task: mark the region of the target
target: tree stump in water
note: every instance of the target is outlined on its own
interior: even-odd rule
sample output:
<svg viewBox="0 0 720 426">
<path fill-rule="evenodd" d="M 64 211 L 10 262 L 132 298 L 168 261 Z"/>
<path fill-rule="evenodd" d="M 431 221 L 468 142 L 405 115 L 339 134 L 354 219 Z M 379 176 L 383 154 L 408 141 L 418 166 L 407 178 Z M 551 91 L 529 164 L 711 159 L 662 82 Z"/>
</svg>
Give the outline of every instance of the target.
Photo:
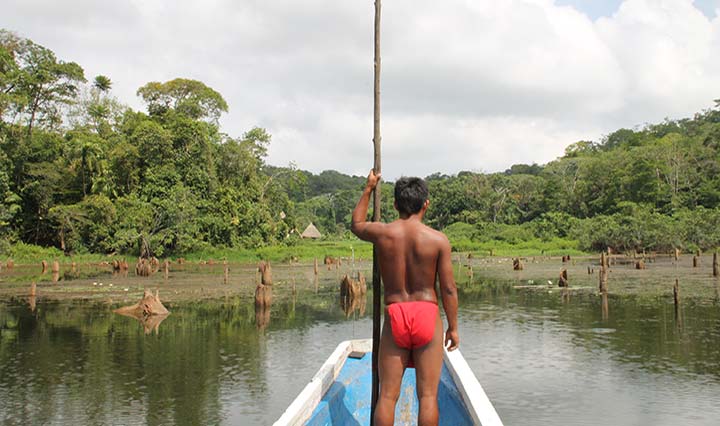
<svg viewBox="0 0 720 426">
<path fill-rule="evenodd" d="M 513 270 L 520 271 L 518 270 L 523 270 L 523 265 L 520 259 L 521 258 L 514 258 L 513 261 Z"/>
<path fill-rule="evenodd" d="M 136 274 L 136 275 L 141 276 L 145 276 L 145 277 L 149 276 L 154 272 L 151 265 L 149 261 L 144 258 L 139 258 L 135 268 Z"/>
<path fill-rule="evenodd" d="M 697 256 L 693 256 L 693 268 L 697 268 L 699 265 L 699 258 Z"/>
<path fill-rule="evenodd" d="M 143 298 L 136 304 L 116 309 L 114 312 L 123 315 L 132 316 L 136 318 L 140 318 L 155 315 L 166 315 L 170 313 L 161 302 L 159 298 L 159 293 L 156 289 L 154 296 L 151 291 L 145 290 Z"/>
<path fill-rule="evenodd" d="M 149 261 L 153 273 L 157 272 L 159 270 L 160 264 L 159 260 L 155 257 L 153 256 Z"/>
<path fill-rule="evenodd" d="M 261 261 L 258 267 L 258 271 L 261 275 L 261 284 L 266 286 L 270 286 L 273 284 L 272 279 L 272 275 L 270 263 L 266 261 Z"/>
<path fill-rule="evenodd" d="M 560 274 L 558 284 L 559 287 L 569 287 L 568 277 L 567 273 L 567 269 L 563 268 Z"/>
<path fill-rule="evenodd" d="M 324 263 L 327 267 L 328 270 L 331 270 L 333 265 L 334 265 L 336 269 L 339 267 L 340 263 L 340 259 L 338 258 L 334 258 L 330 256 L 326 255 L 324 259 Z"/>
<path fill-rule="evenodd" d="M 362 316 L 365 312 L 366 302 L 367 286 L 365 278 L 361 273 L 358 273 L 357 279 L 350 278 L 348 275 L 344 275 L 341 281 L 340 288 L 340 301 L 341 307 L 347 316 L 359 309 Z"/>
<path fill-rule="evenodd" d="M 601 257 L 600 261 L 601 265 L 599 272 L 599 290 L 602 294 L 607 292 L 609 266 L 608 261 L 604 252 L 601 253 Z"/>
<path fill-rule="evenodd" d="M 42 272 L 41 272 L 42 274 L 46 273 L 47 269 L 47 262 L 46 260 L 42 260 L 41 262 Z"/>
</svg>

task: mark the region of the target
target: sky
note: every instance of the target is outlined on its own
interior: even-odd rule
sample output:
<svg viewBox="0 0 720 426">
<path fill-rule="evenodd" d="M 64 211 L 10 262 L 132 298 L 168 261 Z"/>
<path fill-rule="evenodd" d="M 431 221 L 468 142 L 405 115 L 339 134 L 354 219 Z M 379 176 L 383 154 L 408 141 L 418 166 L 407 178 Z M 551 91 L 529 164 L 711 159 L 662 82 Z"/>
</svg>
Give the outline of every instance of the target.
<svg viewBox="0 0 720 426">
<path fill-rule="evenodd" d="M 480 172 L 502 171 L 517 163 L 546 163 L 562 155 L 567 146 L 580 140 L 598 140 L 614 130 L 690 116 L 712 106 L 720 94 L 720 0 L 395 0 L 382 3 L 382 171 L 385 178 L 436 173 L 455 174 L 464 170 Z M 113 95 L 136 110 L 145 108 L 135 91 L 150 81 L 166 81 L 179 77 L 199 80 L 223 94 L 230 111 L 221 118 L 222 131 L 236 138 L 255 126 L 265 127 L 272 136 L 267 162 L 279 166 L 293 165 L 316 173 L 328 169 L 363 175 L 372 167 L 373 91 L 373 0 L 333 0 L 116 0 L 108 3 L 91 0 L 4 0 L 0 26 L 53 50 L 60 59 L 80 63 L 89 80 L 100 73 L 113 79 Z"/>
</svg>

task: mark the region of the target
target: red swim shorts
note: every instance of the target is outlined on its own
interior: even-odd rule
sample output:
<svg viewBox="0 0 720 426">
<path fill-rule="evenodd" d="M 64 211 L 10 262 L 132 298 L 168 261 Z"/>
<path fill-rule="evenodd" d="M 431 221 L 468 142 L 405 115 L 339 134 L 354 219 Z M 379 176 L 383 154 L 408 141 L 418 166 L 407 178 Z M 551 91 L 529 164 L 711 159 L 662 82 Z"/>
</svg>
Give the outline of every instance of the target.
<svg viewBox="0 0 720 426">
<path fill-rule="evenodd" d="M 438 305 L 432 302 L 420 301 L 413 301 L 389 304 L 387 308 L 394 340 L 398 347 L 410 350 L 422 347 L 428 344 L 432 339 L 435 332 L 436 322 L 439 310 Z"/>
</svg>

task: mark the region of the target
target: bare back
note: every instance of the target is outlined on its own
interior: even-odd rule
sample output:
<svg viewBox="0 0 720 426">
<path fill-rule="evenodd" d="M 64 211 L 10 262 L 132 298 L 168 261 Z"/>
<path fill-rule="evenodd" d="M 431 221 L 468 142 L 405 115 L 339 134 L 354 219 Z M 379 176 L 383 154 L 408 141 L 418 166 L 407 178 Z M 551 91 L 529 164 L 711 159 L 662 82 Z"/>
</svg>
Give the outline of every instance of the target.
<svg viewBox="0 0 720 426">
<path fill-rule="evenodd" d="M 419 220 L 405 219 L 400 219 L 386 225 L 375 241 L 379 256 L 381 274 L 384 285 L 385 304 L 409 301 L 429 301 L 437 303 L 438 299 L 435 289 L 438 263 L 443 241 L 446 241 L 444 235 L 422 224 Z"/>
</svg>

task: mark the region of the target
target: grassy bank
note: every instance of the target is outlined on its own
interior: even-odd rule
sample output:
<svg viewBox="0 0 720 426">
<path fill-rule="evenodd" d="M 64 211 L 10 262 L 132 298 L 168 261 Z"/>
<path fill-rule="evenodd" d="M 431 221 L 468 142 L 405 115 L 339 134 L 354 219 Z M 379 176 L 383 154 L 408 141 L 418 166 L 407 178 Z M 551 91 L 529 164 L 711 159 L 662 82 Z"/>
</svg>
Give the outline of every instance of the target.
<svg viewBox="0 0 720 426">
<path fill-rule="evenodd" d="M 326 240 L 302 240 L 293 245 L 280 245 L 263 247 L 254 249 L 240 248 L 213 248 L 174 256 L 170 258 L 182 257 L 189 261 L 198 261 L 211 259 L 218 260 L 226 259 L 231 262 L 252 262 L 260 260 L 269 260 L 275 262 L 286 262 L 294 258 L 300 261 L 311 261 L 316 258 L 321 260 L 326 256 L 349 258 L 353 255 L 359 260 L 372 258 L 372 245 L 357 239 L 328 239 Z M 495 241 L 477 242 L 466 239 L 450 239 L 454 251 L 472 253 L 476 256 L 546 256 L 577 255 L 587 254 L 579 250 L 577 242 L 573 240 L 557 238 L 547 241 L 536 239 L 514 243 L 503 241 Z M 0 260 L 12 259 L 17 264 L 38 263 L 43 260 L 50 262 L 57 259 L 61 264 L 68 264 L 72 262 L 85 263 L 107 261 L 114 257 L 135 258 L 136 254 L 120 254 L 113 256 L 102 254 L 80 254 L 66 257 L 58 248 L 48 248 L 22 243 L 4 246 L 0 251 Z"/>
<path fill-rule="evenodd" d="M 526 241 L 512 242 L 496 240 L 481 242 L 472 241 L 468 239 L 460 238 L 455 239 L 451 238 L 451 243 L 454 251 L 463 252 L 470 252 L 478 256 L 500 256 L 504 257 L 527 256 L 556 256 L 569 255 L 578 256 L 588 254 L 578 248 L 578 242 L 574 240 L 559 238 L 554 238 L 550 240 L 531 239 Z"/>
<path fill-rule="evenodd" d="M 189 261 L 198 261 L 211 259 L 218 260 L 226 259 L 231 262 L 254 262 L 260 260 L 269 260 L 275 262 L 287 262 L 294 258 L 300 261 L 311 261 L 316 258 L 321 261 L 325 256 L 348 258 L 354 255 L 357 260 L 372 259 L 372 245 L 357 239 L 324 239 L 322 240 L 302 240 L 293 245 L 280 245 L 263 247 L 254 249 L 240 248 L 214 248 L 172 256 L 172 260 L 181 257 Z M 503 241 L 495 241 L 478 242 L 459 238 L 450 240 L 454 251 L 472 253 L 476 256 L 501 256 L 505 257 L 522 256 L 553 256 L 572 255 L 577 256 L 587 254 L 578 249 L 577 241 L 558 238 L 547 241 L 536 239 L 514 243 Z M 102 254 L 80 254 L 66 257 L 58 248 L 48 248 L 22 243 L 3 246 L 0 250 L 0 260 L 12 259 L 16 264 L 29 264 L 57 260 L 62 264 L 68 264 L 72 262 L 85 263 L 107 261 L 114 257 L 135 258 L 136 254 L 120 254 L 113 256 Z"/>
</svg>

